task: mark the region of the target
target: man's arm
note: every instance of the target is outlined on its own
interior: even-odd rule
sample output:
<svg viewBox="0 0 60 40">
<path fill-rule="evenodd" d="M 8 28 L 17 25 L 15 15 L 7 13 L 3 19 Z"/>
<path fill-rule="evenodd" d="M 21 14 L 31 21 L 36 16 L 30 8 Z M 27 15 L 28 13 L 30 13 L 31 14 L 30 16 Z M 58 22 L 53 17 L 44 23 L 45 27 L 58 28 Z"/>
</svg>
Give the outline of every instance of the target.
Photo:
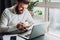
<svg viewBox="0 0 60 40">
<path fill-rule="evenodd" d="M 6 9 L 5 9 L 1 16 L 0 23 L 0 32 L 5 32 L 15 30 L 13 29 L 17 27 L 13 26 L 12 25 L 12 29 L 11 26 L 8 26 L 9 19 L 9 15 L 6 15 L 10 12 Z M 9 29 L 9 30 L 8 31 L 8 29 Z"/>
<path fill-rule="evenodd" d="M 5 12 L 6 11 L 5 9 L 1 16 L 0 23 L 0 31 L 2 32 L 3 31 L 7 31 L 8 29 L 8 25 L 7 27 L 8 22 L 8 18 Z"/>
</svg>

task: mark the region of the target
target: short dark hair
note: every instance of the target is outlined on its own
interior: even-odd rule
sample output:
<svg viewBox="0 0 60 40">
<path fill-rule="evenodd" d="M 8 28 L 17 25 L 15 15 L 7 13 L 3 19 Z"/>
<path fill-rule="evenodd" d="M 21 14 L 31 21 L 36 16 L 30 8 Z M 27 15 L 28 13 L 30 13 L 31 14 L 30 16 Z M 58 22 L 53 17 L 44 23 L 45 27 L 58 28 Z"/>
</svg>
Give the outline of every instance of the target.
<svg viewBox="0 0 60 40">
<path fill-rule="evenodd" d="M 29 4 L 29 1 L 27 0 L 17 0 L 19 3 L 23 2 L 25 4 Z"/>
</svg>

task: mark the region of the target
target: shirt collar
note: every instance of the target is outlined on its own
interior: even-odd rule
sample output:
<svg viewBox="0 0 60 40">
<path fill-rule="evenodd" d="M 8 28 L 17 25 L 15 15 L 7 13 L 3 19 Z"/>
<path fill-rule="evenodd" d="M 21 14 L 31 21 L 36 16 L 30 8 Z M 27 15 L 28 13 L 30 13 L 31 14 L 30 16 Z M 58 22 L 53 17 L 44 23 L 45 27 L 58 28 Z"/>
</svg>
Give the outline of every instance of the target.
<svg viewBox="0 0 60 40">
<path fill-rule="evenodd" d="M 17 14 L 16 13 L 15 9 L 16 7 L 16 5 L 15 5 L 11 7 L 13 8 L 12 9 L 13 13 Z"/>
</svg>

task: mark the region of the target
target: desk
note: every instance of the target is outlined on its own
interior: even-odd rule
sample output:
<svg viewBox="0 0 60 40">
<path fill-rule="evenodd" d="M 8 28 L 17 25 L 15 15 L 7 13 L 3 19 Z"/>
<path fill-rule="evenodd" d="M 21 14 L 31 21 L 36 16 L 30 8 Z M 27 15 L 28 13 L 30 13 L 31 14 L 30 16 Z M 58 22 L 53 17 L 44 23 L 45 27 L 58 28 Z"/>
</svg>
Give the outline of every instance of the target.
<svg viewBox="0 0 60 40">
<path fill-rule="evenodd" d="M 45 36 L 42 36 L 31 40 L 60 40 L 60 38 L 53 36 L 49 34 L 45 34 Z"/>
<path fill-rule="evenodd" d="M 16 40 L 26 40 L 18 36 L 18 34 L 14 34 L 12 35 L 5 35 L 3 36 L 3 40 L 10 40 L 11 36 L 16 36 Z"/>
<path fill-rule="evenodd" d="M 37 38 L 31 39 L 32 40 L 60 40 L 60 38 L 54 36 L 49 34 L 45 34 L 45 36 L 41 36 Z M 16 34 L 14 35 L 9 35 L 5 36 L 7 35 L 3 36 L 3 38 L 4 40 L 9 40 L 9 37 L 12 36 L 17 36 L 17 40 L 26 40 L 20 37 Z M 6 38 L 7 38 L 8 39 L 6 39 Z"/>
</svg>

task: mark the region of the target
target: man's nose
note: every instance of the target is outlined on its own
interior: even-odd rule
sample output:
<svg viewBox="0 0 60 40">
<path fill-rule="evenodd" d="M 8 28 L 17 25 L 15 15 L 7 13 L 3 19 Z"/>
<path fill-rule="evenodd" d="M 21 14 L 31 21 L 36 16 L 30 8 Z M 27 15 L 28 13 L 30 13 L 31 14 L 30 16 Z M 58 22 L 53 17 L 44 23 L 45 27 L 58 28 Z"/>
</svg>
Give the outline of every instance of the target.
<svg viewBox="0 0 60 40">
<path fill-rule="evenodd" d="M 19 10 L 22 10 L 24 8 L 19 8 Z"/>
<path fill-rule="evenodd" d="M 19 8 L 19 10 L 23 10 L 25 8 Z"/>
</svg>

